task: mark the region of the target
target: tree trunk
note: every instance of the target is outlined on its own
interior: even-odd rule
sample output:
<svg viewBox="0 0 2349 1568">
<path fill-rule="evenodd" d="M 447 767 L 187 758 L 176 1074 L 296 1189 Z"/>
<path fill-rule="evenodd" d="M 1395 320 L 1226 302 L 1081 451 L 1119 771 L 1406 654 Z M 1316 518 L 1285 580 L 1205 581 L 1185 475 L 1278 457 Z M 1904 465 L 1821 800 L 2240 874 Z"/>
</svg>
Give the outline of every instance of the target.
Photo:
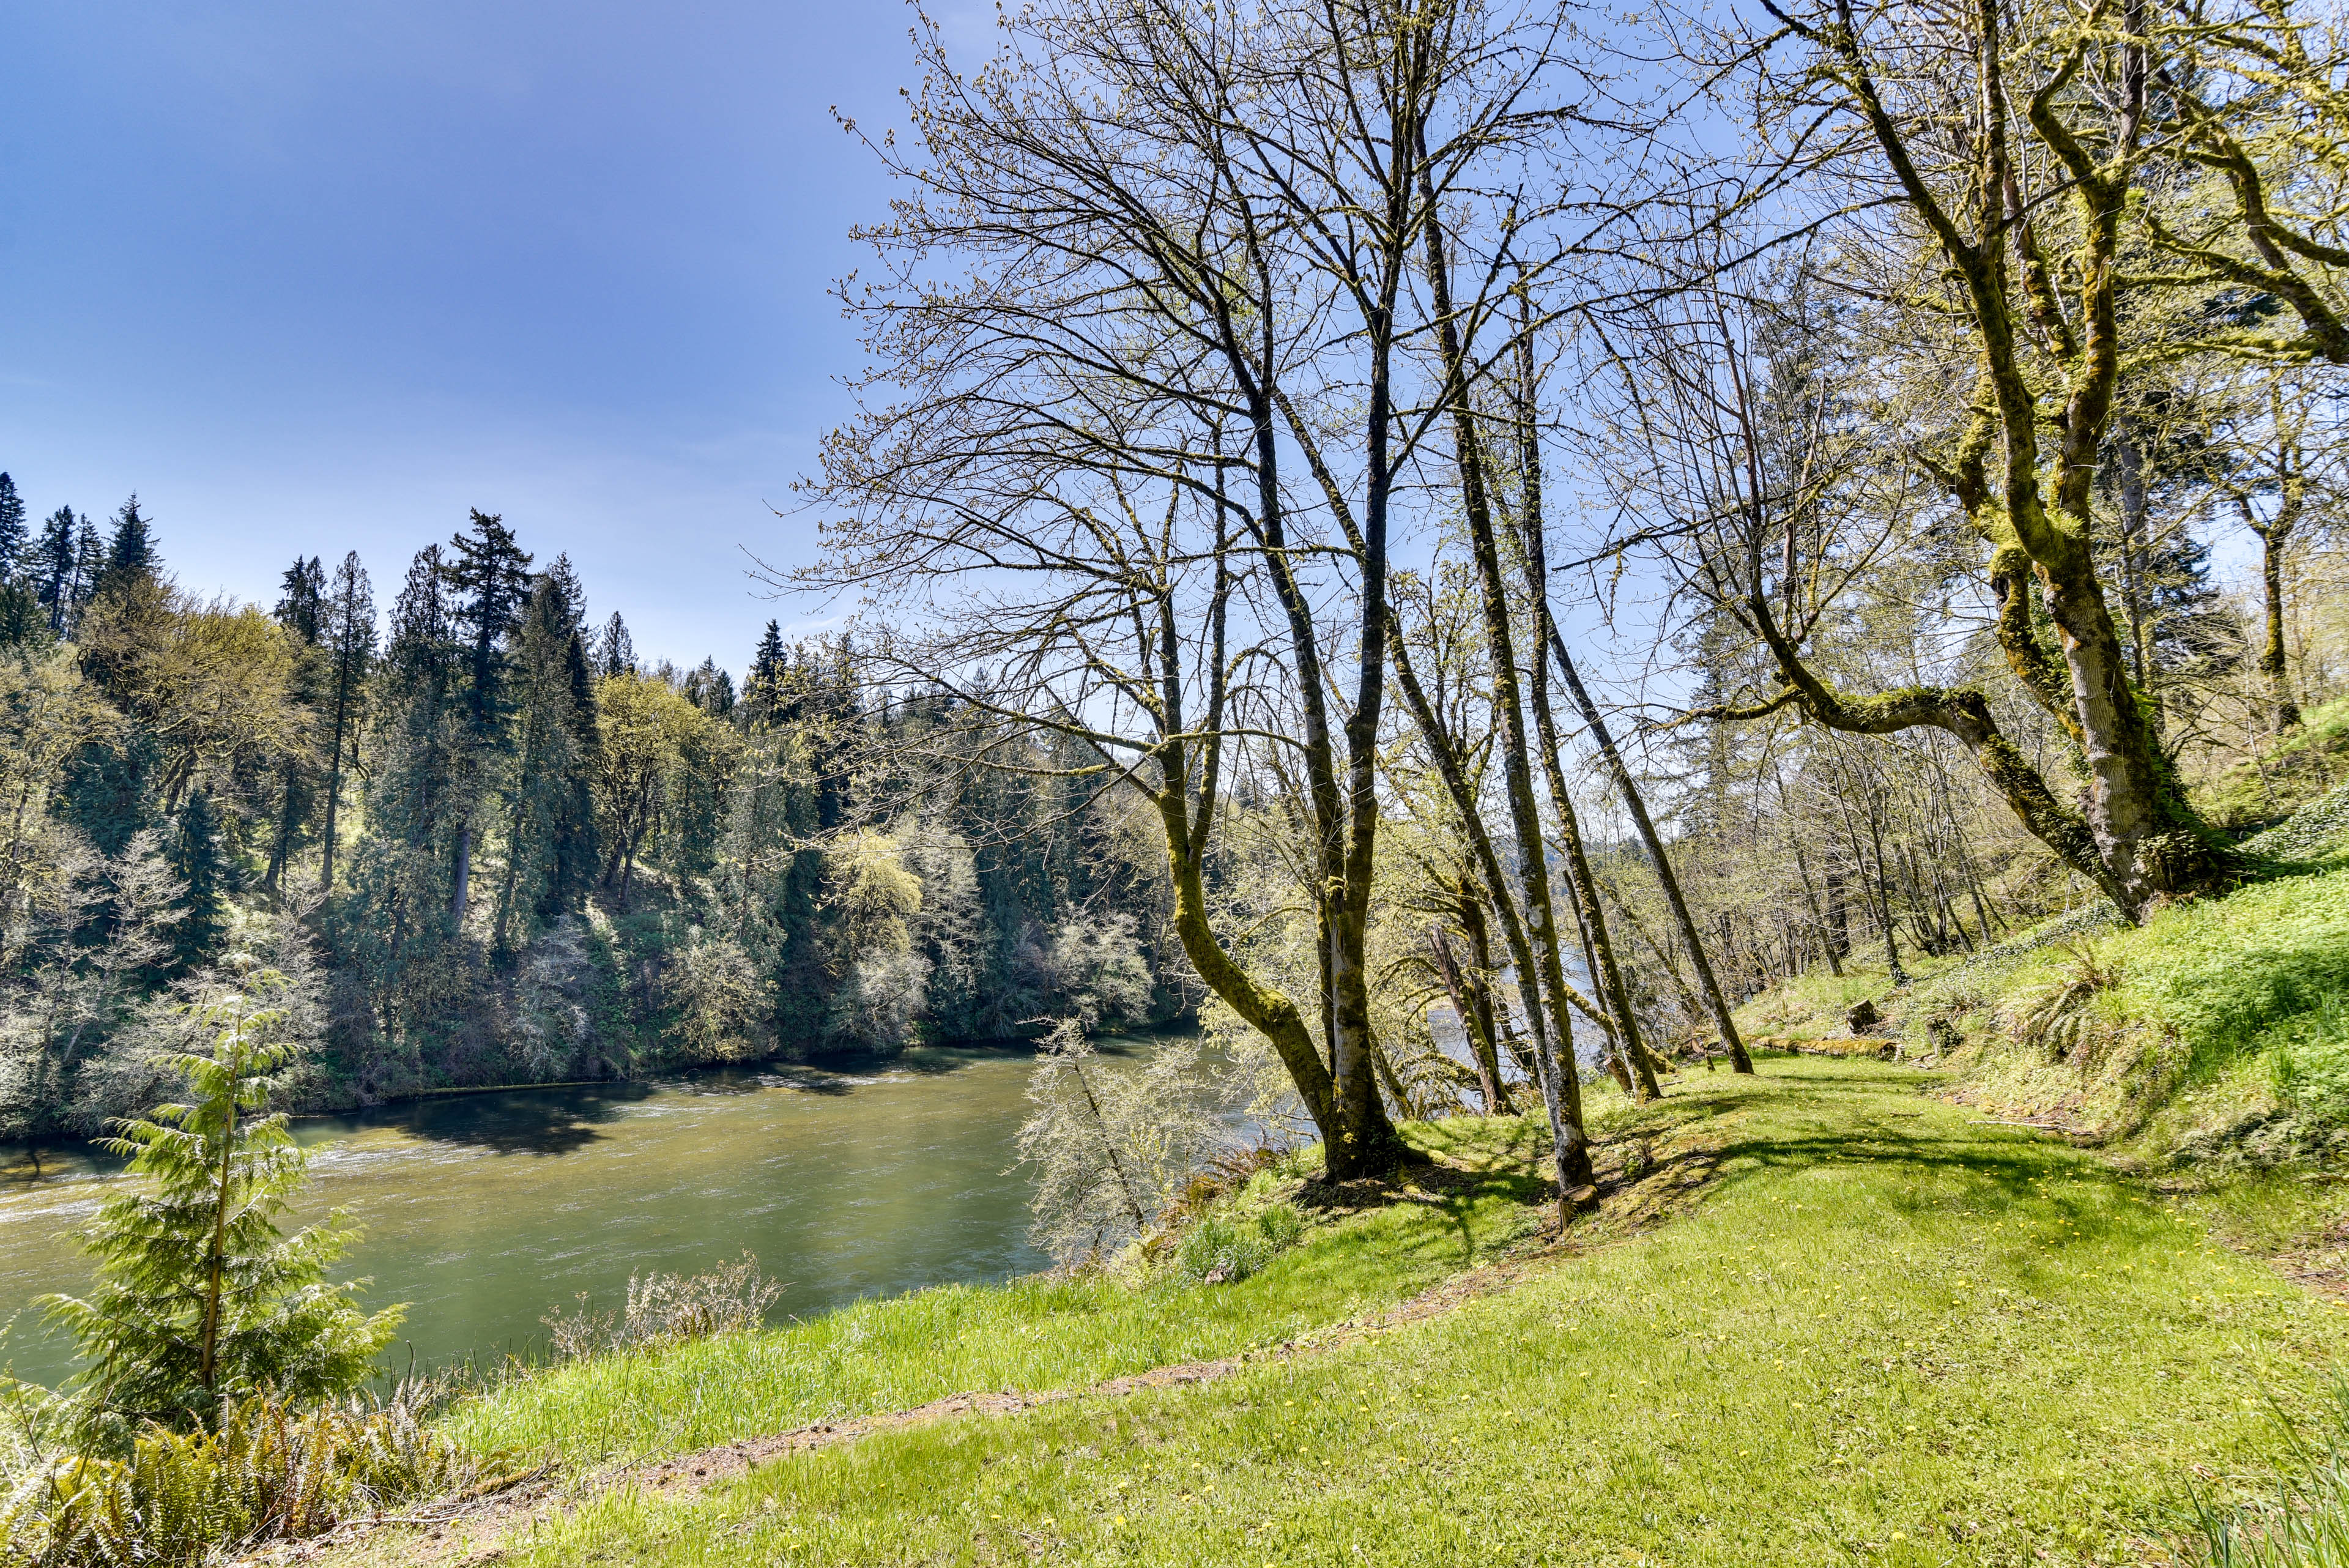
<svg viewBox="0 0 2349 1568">
<path fill-rule="evenodd" d="M 1799 833 L 1793 832 L 1794 824 L 1790 815 L 1786 821 L 1790 829 L 1789 840 L 1813 916 L 1820 929 L 1820 946 L 1832 975 L 1841 979 L 1842 971 L 1840 959 L 1837 951 L 1836 932 L 1830 924 L 1801 845 Z"/>
<path fill-rule="evenodd" d="M 1529 940 L 1541 990 L 1547 996 L 1551 1051 L 1544 1054 L 1544 1095 L 1554 1126 L 1561 1226 L 1567 1219 L 1568 1193 L 1588 1181 L 1589 1168 L 1578 1077 L 1537 805 L 1531 780 L 1528 738 L 1520 692 L 1506 589 L 1484 479 L 1484 467 L 1456 317 L 1452 308 L 1442 228 L 1432 191 L 1423 190 L 1426 261 L 1445 378 L 1443 396 L 1450 412 L 1464 514 L 1480 587 L 1492 684 L 1492 703 L 1503 723 L 1502 763 L 1517 853 Z"/>
<path fill-rule="evenodd" d="M 1715 1026 L 1737 1073 L 1751 1074 L 1755 1070 L 1735 1025 L 1729 1004 L 1712 967 L 1664 846 L 1644 806 L 1643 799 L 1596 705 L 1583 685 L 1563 641 L 1553 628 L 1549 646 L 1564 680 L 1621 793 L 1689 953 Z"/>
<path fill-rule="evenodd" d="M 349 696 L 349 680 L 338 667 L 336 694 L 322 837 L 322 866 L 319 886 L 322 892 L 331 892 L 336 842 L 338 805 Z"/>
<path fill-rule="evenodd" d="M 1470 1049 L 1487 1116 L 1504 1113 L 1497 1048 L 1472 1001 L 1446 935 L 1440 924 L 1429 928 L 1429 941 L 1432 958 Z"/>
<path fill-rule="evenodd" d="M 1644 1045 L 1595 888 L 1561 760 L 1561 747 L 1548 691 L 1546 644 L 1557 634 L 1549 606 L 1538 438 L 1534 421 L 1535 394 L 1530 322 L 1525 322 L 1517 337 L 1516 408 L 1523 491 L 1517 529 L 1523 589 L 1533 615 L 1534 647 L 1527 681 L 1546 783 L 1551 797 L 1589 979 L 1612 1019 L 1620 1085 L 1643 1104 L 1661 1095 L 1653 1063 Z"/>
</svg>

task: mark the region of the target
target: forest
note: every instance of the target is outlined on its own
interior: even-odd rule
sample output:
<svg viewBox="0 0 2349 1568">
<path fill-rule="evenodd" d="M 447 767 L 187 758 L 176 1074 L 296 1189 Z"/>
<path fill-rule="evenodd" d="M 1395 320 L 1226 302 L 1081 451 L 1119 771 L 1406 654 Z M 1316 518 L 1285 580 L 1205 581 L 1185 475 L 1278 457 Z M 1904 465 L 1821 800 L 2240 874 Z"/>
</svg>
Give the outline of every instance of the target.
<svg viewBox="0 0 2349 1568">
<path fill-rule="evenodd" d="M 273 606 L 197 598 L 173 582 L 156 530 L 134 496 L 103 526 L 63 505 L 35 529 L 13 479 L 0 474 L 1 761 L 11 825 L 0 857 L 0 1128 L 14 1136 L 93 1131 L 152 1102 L 158 1083 L 147 1064 L 225 954 L 258 951 L 295 982 L 291 1001 L 316 1043 L 279 1089 L 283 1104 L 317 1111 L 448 1087 L 603 1079 L 785 1055 L 889 1054 L 914 1042 L 1020 1039 L 1081 1013 L 1087 1028 L 1164 1023 L 1195 1005 L 1165 931 L 1164 873 L 1118 805 L 1064 784 L 1041 753 L 1027 779 L 915 742 L 953 728 L 957 746 L 1018 750 L 1020 737 L 973 737 L 944 697 L 875 704 L 851 637 L 787 644 L 771 621 L 740 687 L 712 659 L 688 670 L 638 659 L 618 610 L 590 626 L 585 587 L 561 554 L 541 564 L 494 515 L 475 512 L 448 542 L 419 550 L 384 612 L 359 557 L 295 559 Z"/>
</svg>

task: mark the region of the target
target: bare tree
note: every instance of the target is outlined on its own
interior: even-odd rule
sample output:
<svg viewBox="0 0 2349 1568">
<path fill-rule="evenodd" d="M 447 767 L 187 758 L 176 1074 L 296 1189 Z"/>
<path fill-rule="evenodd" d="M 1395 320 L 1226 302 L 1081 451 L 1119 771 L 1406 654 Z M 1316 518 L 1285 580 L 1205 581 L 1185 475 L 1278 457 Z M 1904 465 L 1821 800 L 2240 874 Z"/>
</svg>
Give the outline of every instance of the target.
<svg viewBox="0 0 2349 1568">
<path fill-rule="evenodd" d="M 1060 730 L 1095 749 L 1094 777 L 1149 796 L 1164 827 L 1184 949 L 1205 983 L 1274 1044 L 1324 1135 L 1333 1176 L 1383 1169 L 1404 1153 L 1379 1100 L 1364 949 L 1379 811 L 1377 769 L 1389 634 L 1389 548 L 1400 469 L 1398 389 L 1425 167 L 1448 190 L 1457 164 L 1483 154 L 1494 93 L 1516 90 L 1507 26 L 1470 6 L 1373 0 L 1273 7 L 1244 16 L 1144 0 L 1064 0 L 1006 17 L 1003 50 L 968 77 L 956 72 L 933 26 L 918 32 L 928 80 L 911 102 L 919 155 L 884 140 L 875 149 L 915 192 L 869 232 L 884 272 L 848 296 L 875 359 L 864 414 L 828 441 L 817 498 L 835 510 L 825 564 L 790 579 L 795 587 L 865 592 L 895 628 L 875 660 L 904 680 L 937 683 L 975 711 Z M 1325 1058 L 1299 1002 L 1244 970 L 1212 927 L 1205 879 L 1230 765 L 1288 779 L 1314 867 L 1310 895 L 1327 953 Z M 1312 439 L 1310 500 L 1291 493 L 1283 453 L 1300 430 Z M 948 256 L 968 274 L 949 283 L 930 275 Z"/>
</svg>

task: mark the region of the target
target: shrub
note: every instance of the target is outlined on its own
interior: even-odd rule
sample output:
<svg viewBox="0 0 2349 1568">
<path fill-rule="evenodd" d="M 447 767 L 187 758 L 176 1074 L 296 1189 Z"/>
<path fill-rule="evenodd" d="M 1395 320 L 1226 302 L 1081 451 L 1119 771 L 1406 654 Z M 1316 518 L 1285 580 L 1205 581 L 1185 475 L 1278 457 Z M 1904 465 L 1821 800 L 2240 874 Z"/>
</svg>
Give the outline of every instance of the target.
<svg viewBox="0 0 2349 1568">
<path fill-rule="evenodd" d="M 481 1467 L 422 1423 L 419 1391 L 404 1384 L 388 1401 L 356 1397 L 299 1413 L 272 1395 L 224 1403 L 213 1428 L 182 1432 L 150 1422 L 137 1433 L 123 1458 L 108 1458 L 30 1443 L 18 1450 L 0 1496 L 0 1563 L 8 1568 L 69 1568 L 133 1563 L 191 1564 L 207 1561 L 216 1550 L 314 1536 L 342 1521 L 480 1481 Z M 20 1398 L 19 1417 L 35 1417 L 38 1403 Z"/>
<path fill-rule="evenodd" d="M 401 1308 L 365 1316 L 352 1298 L 359 1283 L 328 1283 L 326 1274 L 357 1232 L 342 1210 L 289 1237 L 278 1224 L 306 1179 L 307 1156 L 293 1140 L 283 1114 L 257 1115 L 301 1041 L 286 1037 L 287 1010 L 259 1005 L 286 989 L 284 975 L 235 960 L 186 1009 L 212 1049 L 159 1054 L 157 1064 L 185 1078 L 191 1101 L 156 1106 L 152 1119 L 125 1123 L 108 1143 L 143 1184 L 107 1199 L 82 1240 L 99 1261 L 98 1286 L 88 1299 L 47 1296 L 40 1304 L 74 1332 L 87 1368 L 76 1379 L 85 1443 L 119 1443 L 141 1422 L 159 1420 L 183 1427 L 207 1421 L 219 1404 L 272 1388 L 298 1402 L 335 1397 L 360 1385 L 401 1318 Z"/>
<path fill-rule="evenodd" d="M 564 1359 L 576 1359 L 631 1347 L 668 1344 L 758 1326 L 786 1286 L 763 1276 L 753 1255 L 745 1251 L 739 1261 L 691 1276 L 654 1272 L 644 1276 L 631 1275 L 624 1306 L 616 1312 L 594 1313 L 585 1307 L 567 1316 L 559 1308 L 542 1320 L 550 1330 L 555 1354 Z"/>
</svg>

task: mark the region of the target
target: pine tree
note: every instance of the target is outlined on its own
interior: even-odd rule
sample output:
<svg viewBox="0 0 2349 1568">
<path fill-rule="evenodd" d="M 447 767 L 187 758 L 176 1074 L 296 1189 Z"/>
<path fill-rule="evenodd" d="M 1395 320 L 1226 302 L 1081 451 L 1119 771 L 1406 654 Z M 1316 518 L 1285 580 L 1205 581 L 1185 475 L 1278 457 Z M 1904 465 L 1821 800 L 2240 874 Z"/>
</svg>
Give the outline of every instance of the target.
<svg viewBox="0 0 2349 1568">
<path fill-rule="evenodd" d="M 326 701 L 328 735 L 320 889 L 332 890 L 343 773 L 347 761 L 355 761 L 364 711 L 367 681 L 374 660 L 376 643 L 375 608 L 368 576 L 355 551 L 347 553 L 337 570 L 323 617 L 323 638 L 329 661 Z"/>
<path fill-rule="evenodd" d="M 51 1295 L 40 1304 L 74 1334 L 87 1367 L 76 1379 L 91 1435 L 121 1435 L 129 1423 L 148 1418 L 187 1427 L 208 1422 L 223 1402 L 269 1388 L 291 1403 L 316 1402 L 358 1386 L 400 1322 L 402 1308 L 364 1316 L 353 1300 L 357 1284 L 328 1284 L 326 1273 L 357 1235 L 344 1210 L 288 1237 L 279 1223 L 306 1179 L 307 1157 L 289 1134 L 284 1113 L 255 1116 L 303 1043 L 289 1037 L 290 1013 L 272 1003 L 286 988 L 284 974 L 243 962 L 199 992 L 187 1015 L 204 1049 L 159 1053 L 154 1062 L 187 1079 L 190 1102 L 157 1106 L 150 1119 L 129 1122 L 106 1147 L 129 1159 L 138 1186 L 107 1199 L 82 1241 L 99 1263 L 98 1287 L 88 1300 Z"/>
<path fill-rule="evenodd" d="M 10 474 L 0 471 L 0 582 L 15 584 L 19 578 L 27 541 L 27 519 L 26 507 Z"/>
</svg>

